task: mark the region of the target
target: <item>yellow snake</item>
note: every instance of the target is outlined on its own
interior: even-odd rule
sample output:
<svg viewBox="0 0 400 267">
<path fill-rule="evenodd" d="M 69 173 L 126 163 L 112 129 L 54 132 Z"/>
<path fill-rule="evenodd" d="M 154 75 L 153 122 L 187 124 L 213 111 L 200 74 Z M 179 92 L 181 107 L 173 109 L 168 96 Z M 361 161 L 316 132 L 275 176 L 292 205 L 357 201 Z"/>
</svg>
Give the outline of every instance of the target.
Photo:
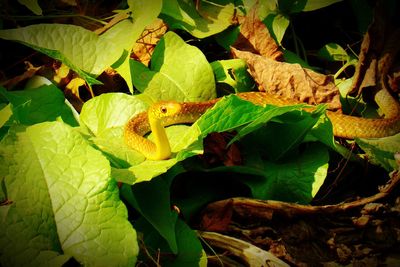
<svg viewBox="0 0 400 267">
<path fill-rule="evenodd" d="M 170 101 L 165 101 L 157 103 L 151 106 L 147 112 L 140 113 L 129 120 L 125 125 L 124 134 L 125 143 L 131 148 L 141 152 L 147 159 L 154 160 L 160 160 L 169 158 L 171 154 L 170 144 L 166 135 L 164 127 L 173 124 L 188 123 L 192 123 L 198 119 L 205 111 L 213 106 L 220 98 L 203 102 L 185 102 L 181 103 Z M 371 138 L 390 136 L 400 132 L 400 104 L 385 90 L 381 90 L 375 96 L 375 100 L 385 115 L 385 118 L 375 119 L 370 119 L 351 116 L 329 111 L 326 112 L 333 125 L 333 131 L 335 136 L 351 139 L 356 137 Z M 279 106 L 298 104 L 297 102 L 279 99 L 278 97 L 262 92 L 237 93 L 238 97 L 258 105 L 267 105 L 267 104 Z M 155 137 L 154 143 L 143 136 L 152 130 Z"/>
</svg>

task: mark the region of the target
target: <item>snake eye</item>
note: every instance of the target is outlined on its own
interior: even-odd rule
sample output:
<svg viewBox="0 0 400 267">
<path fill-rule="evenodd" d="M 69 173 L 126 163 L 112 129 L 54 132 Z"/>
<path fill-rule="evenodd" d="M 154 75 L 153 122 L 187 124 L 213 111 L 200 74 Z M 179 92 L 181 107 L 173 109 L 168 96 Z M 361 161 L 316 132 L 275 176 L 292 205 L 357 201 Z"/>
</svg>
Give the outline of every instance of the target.
<svg viewBox="0 0 400 267">
<path fill-rule="evenodd" d="M 164 114 L 167 113 L 167 108 L 165 106 L 161 106 L 160 108 L 160 112 Z"/>
</svg>

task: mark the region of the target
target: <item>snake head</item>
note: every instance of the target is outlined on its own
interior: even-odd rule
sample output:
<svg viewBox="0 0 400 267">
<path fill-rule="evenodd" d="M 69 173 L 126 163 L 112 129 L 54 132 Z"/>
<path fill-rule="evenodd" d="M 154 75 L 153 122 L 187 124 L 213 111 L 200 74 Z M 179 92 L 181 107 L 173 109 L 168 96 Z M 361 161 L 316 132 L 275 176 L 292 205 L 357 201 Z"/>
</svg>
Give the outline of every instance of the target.
<svg viewBox="0 0 400 267">
<path fill-rule="evenodd" d="M 162 120 L 163 118 L 167 118 L 177 116 L 175 115 L 180 113 L 182 107 L 180 103 L 172 101 L 163 101 L 156 103 L 151 106 L 148 111 L 148 114 L 149 118 Z"/>
</svg>

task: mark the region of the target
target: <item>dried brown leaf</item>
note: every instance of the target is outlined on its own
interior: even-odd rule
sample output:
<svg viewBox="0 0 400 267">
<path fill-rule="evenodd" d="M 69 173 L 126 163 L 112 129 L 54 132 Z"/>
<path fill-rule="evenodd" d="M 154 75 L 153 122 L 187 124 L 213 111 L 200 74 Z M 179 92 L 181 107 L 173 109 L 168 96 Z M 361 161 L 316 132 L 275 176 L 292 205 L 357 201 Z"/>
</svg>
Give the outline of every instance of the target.
<svg viewBox="0 0 400 267">
<path fill-rule="evenodd" d="M 249 12 L 240 28 L 240 33 L 237 40 L 233 45 L 236 49 L 241 50 L 252 52 L 274 60 L 281 60 L 283 55 L 275 41 L 270 34 L 268 28 L 264 24 L 258 17 L 258 5 L 255 5 Z"/>
<path fill-rule="evenodd" d="M 230 224 L 232 220 L 232 202 L 227 202 L 226 205 L 216 212 L 213 212 L 209 210 L 205 213 L 202 216 L 200 224 L 200 229 L 204 231 L 213 231 L 220 232 L 227 231 Z"/>
<path fill-rule="evenodd" d="M 293 64 L 282 62 L 278 62 L 268 58 L 248 52 L 240 51 L 232 48 L 232 52 L 235 57 L 243 59 L 247 61 L 248 67 L 251 74 L 258 84 L 261 91 L 265 91 L 271 94 L 277 95 L 283 98 L 306 103 L 313 105 L 321 103 L 327 103 L 330 109 L 339 109 L 341 106 L 339 96 L 339 91 L 334 82 L 333 77 L 321 74 L 308 69 L 303 68 L 298 64 Z"/>
<path fill-rule="evenodd" d="M 350 91 L 350 93 L 357 93 L 359 96 L 363 90 L 368 87 L 376 87 L 376 90 L 379 90 L 386 86 L 385 80 L 388 78 L 389 72 L 400 49 L 398 42 L 400 38 L 400 28 L 393 31 L 388 30 L 393 26 L 387 19 L 389 17 L 386 13 L 381 2 L 378 1 L 375 9 L 373 22 L 370 25 L 363 39 L 360 50 L 358 62 Z"/>
</svg>

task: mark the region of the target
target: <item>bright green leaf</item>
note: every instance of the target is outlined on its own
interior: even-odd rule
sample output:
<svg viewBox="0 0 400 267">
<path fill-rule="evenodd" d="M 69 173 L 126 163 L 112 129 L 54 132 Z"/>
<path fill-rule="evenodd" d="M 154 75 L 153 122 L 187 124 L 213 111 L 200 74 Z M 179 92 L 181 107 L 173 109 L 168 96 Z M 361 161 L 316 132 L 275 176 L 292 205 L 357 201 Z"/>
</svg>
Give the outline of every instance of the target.
<svg viewBox="0 0 400 267">
<path fill-rule="evenodd" d="M 145 71 L 143 65 L 140 69 L 139 76 L 135 76 L 133 82 L 136 87 L 146 95 L 153 99 L 154 101 L 163 100 L 190 101 L 197 101 L 208 100 L 216 97 L 214 77 L 211 67 L 204 55 L 198 48 L 188 45 L 176 34 L 172 32 L 167 32 L 157 45 L 154 51 L 151 61 L 151 70 Z M 135 69 L 136 64 L 132 66 Z"/>
<path fill-rule="evenodd" d="M 135 265 L 138 249 L 135 231 L 129 222 L 126 208 L 119 198 L 118 188 L 115 180 L 111 179 L 109 163 L 99 151 L 92 148 L 76 130 L 60 122 L 46 122 L 27 127 L 25 130 L 13 131 L 2 141 L 0 152 L 1 165 L 9 166 L 4 180 L 8 198 L 13 202 L 9 205 L 1 207 L 0 252 L 2 266 L 60 266 L 68 258 L 72 256 L 84 266 L 130 266 Z"/>
<path fill-rule="evenodd" d="M 115 62 L 123 55 L 124 49 L 132 45 L 131 38 L 126 38 L 128 29 L 132 29 L 132 23 L 128 20 L 123 20 L 107 31 L 107 32 L 100 36 L 79 26 L 64 24 L 37 24 L 15 29 L 0 30 L 0 38 L 20 42 L 63 62 L 79 74 L 90 83 L 96 83 L 96 81 L 88 75 L 84 75 L 87 73 L 94 75 L 98 75 Z"/>
<path fill-rule="evenodd" d="M 161 18 L 173 29 L 181 29 L 185 30 L 197 38 L 204 38 L 218 33 L 224 30 L 230 26 L 234 13 L 234 5 L 231 3 L 220 4 L 215 1 L 201 1 L 198 12 L 196 9 L 195 2 L 188 0 L 170 0 L 165 2 L 164 0 L 161 14 Z"/>
<path fill-rule="evenodd" d="M 78 125 L 73 115 L 70 107 L 65 104 L 64 94 L 54 85 L 46 85 L 33 89 L 14 91 L 8 91 L 0 86 L 0 95 L 7 99 L 11 105 L 12 113 L 12 120 L 21 124 L 30 125 L 41 122 L 48 121 L 53 121 L 60 117 L 61 117 L 63 121 L 73 126 Z"/>
<path fill-rule="evenodd" d="M 141 96 L 131 96 L 121 93 L 109 93 L 107 94 L 103 94 L 91 99 L 84 104 L 80 116 L 80 120 L 90 131 L 95 136 L 99 135 L 104 131 L 110 128 L 119 127 L 123 127 L 129 118 L 143 111 L 147 110 L 148 104 L 142 100 Z"/>
<path fill-rule="evenodd" d="M 397 135 L 381 138 L 372 139 L 356 138 L 357 144 L 365 151 L 368 158 L 371 162 L 384 168 L 388 171 L 392 171 L 398 169 L 398 166 L 394 157 L 395 153 L 400 152 L 400 134 L 395 134 Z"/>
</svg>

